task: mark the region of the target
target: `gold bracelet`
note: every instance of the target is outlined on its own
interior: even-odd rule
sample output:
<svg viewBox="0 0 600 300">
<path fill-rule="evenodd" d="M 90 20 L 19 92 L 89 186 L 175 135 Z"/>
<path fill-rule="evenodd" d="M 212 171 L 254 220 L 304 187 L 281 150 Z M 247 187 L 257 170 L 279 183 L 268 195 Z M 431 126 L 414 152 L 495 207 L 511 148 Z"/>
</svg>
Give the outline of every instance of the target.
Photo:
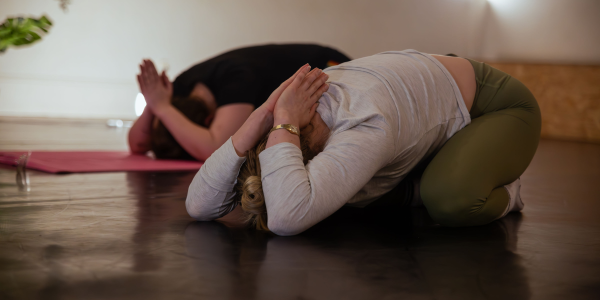
<svg viewBox="0 0 600 300">
<path fill-rule="evenodd" d="M 275 130 L 280 129 L 286 129 L 287 131 L 300 137 L 300 133 L 299 129 L 295 126 L 290 124 L 279 124 L 281 125 L 274 126 L 269 132 L 269 134 Z"/>
</svg>

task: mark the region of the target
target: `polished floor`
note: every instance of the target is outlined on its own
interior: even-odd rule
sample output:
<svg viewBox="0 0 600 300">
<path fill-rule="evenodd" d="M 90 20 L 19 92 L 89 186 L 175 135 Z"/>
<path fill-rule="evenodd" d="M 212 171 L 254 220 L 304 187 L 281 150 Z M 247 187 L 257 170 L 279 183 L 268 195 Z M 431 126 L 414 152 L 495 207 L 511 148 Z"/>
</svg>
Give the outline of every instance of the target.
<svg viewBox="0 0 600 300">
<path fill-rule="evenodd" d="M 462 299 L 600 299 L 600 145 L 543 140 L 533 162 L 522 178 L 522 196 L 526 205 L 524 210 L 485 226 L 469 228 L 445 228 L 432 223 L 424 209 L 366 210 L 345 208 L 301 235 L 293 237 L 280 237 L 244 229 L 233 216 L 222 222 L 196 222 L 187 215 L 184 204 L 187 187 L 195 173 L 185 172 L 130 172 L 54 175 L 31 171 L 21 175 L 17 185 L 17 168 L 0 165 L 0 299 Z M 89 122 L 0 119 L 0 150 L 27 149 L 125 149 L 126 130 L 106 127 L 103 122 Z"/>
</svg>

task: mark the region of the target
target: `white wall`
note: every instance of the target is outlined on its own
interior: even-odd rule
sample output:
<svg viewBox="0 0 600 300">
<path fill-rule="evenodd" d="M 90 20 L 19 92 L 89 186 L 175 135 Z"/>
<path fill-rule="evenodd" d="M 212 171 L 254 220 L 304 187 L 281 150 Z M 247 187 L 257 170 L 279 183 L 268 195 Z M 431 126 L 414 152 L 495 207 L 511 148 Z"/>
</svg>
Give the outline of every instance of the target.
<svg viewBox="0 0 600 300">
<path fill-rule="evenodd" d="M 500 3 L 488 6 L 486 0 L 303 0 L 221 0 L 217 1 L 197 0 L 72 0 L 68 13 L 62 12 L 54 0 L 0 0 L 0 18 L 25 14 L 36 16 L 46 13 L 56 24 L 41 42 L 25 48 L 12 48 L 0 56 L 0 115 L 103 118 L 107 117 L 134 118 L 133 103 L 138 90 L 134 79 L 139 61 L 146 57 L 170 66 L 168 74 L 173 77 L 192 64 L 229 49 L 251 44 L 295 42 L 314 42 L 336 47 L 352 57 L 359 57 L 387 50 L 412 48 L 431 53 L 454 53 L 471 57 L 498 60 L 600 64 L 600 17 L 600 0 L 494 0 Z"/>
<path fill-rule="evenodd" d="M 573 64 L 600 64 L 600 1 L 596 0 L 492 0 L 485 24 L 485 32 L 479 54 L 480 58 L 496 61 L 550 63 Z"/>
</svg>

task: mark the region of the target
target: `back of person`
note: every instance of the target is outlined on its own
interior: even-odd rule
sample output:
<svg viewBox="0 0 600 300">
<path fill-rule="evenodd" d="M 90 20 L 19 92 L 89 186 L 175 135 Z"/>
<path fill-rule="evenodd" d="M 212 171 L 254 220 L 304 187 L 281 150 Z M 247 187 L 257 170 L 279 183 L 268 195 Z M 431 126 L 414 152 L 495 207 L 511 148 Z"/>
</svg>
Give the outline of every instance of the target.
<svg viewBox="0 0 600 300">
<path fill-rule="evenodd" d="M 353 129 L 366 130 L 379 137 L 371 146 L 370 152 L 379 153 L 381 168 L 375 175 L 347 204 L 358 206 L 365 206 L 393 188 L 421 161 L 440 148 L 453 134 L 470 123 L 469 114 L 457 85 L 450 74 L 442 64 L 430 55 L 412 50 L 386 52 L 354 60 L 325 70 L 329 77 L 330 88 L 321 98 L 317 111 L 331 130 L 331 137 L 328 146 L 335 147 L 336 144 L 343 144 L 355 138 L 351 133 L 343 139 L 336 138 L 340 133 Z M 346 152 L 353 150 L 339 147 L 339 151 Z"/>
<path fill-rule="evenodd" d="M 312 44 L 271 44 L 242 48 L 226 52 L 196 65 L 187 70 L 178 76 L 173 83 L 173 96 L 178 97 L 184 97 L 188 96 L 196 84 L 200 82 L 205 84 L 213 93 L 218 106 L 239 102 L 250 103 L 256 107 L 260 106 L 279 85 L 293 74 L 301 66 L 307 63 L 314 67 L 322 69 L 351 60 L 347 56 L 331 48 Z"/>
<path fill-rule="evenodd" d="M 155 78 L 151 83 L 147 81 L 144 94 L 148 105 L 142 115 L 130 130 L 129 141 L 131 151 L 135 153 L 145 153 L 151 149 L 157 158 L 168 159 L 190 159 L 205 160 L 229 138 L 244 122 L 254 109 L 262 105 L 276 88 L 301 66 L 307 63 L 321 69 L 350 60 L 347 56 L 334 49 L 318 45 L 304 44 L 295 44 L 279 45 L 271 44 L 237 49 L 224 53 L 198 64 L 183 72 L 171 83 L 164 72 L 159 76 L 152 62 L 146 59 L 140 67 L 143 73 L 138 76 L 138 82 Z M 155 79 L 160 77 L 160 82 Z"/>
</svg>

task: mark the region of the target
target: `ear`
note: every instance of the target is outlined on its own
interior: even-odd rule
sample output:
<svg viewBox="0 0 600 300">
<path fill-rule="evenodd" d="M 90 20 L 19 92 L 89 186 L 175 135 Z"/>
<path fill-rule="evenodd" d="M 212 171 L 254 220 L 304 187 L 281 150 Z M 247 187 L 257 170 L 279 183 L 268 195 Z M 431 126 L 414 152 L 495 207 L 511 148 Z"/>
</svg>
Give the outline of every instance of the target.
<svg viewBox="0 0 600 300">
<path fill-rule="evenodd" d="M 205 127 L 209 128 L 211 123 L 212 123 L 212 122 L 214 118 L 215 114 L 214 112 L 212 113 L 205 119 L 204 123 Z"/>
</svg>

